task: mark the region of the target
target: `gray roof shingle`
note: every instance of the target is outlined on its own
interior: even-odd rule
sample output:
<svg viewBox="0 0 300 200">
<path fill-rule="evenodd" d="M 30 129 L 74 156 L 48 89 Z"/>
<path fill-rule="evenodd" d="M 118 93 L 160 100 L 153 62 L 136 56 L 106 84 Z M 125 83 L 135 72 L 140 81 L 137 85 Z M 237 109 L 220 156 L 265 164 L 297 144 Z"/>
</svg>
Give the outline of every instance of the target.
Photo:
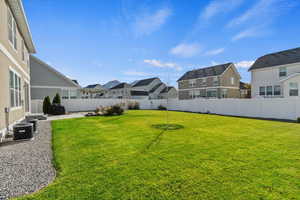
<svg viewBox="0 0 300 200">
<path fill-rule="evenodd" d="M 154 81 L 154 80 L 159 78 L 155 77 L 153 78 L 145 79 L 137 81 L 133 86 L 134 87 L 136 87 L 148 85 Z"/>
<path fill-rule="evenodd" d="M 259 69 L 269 67 L 277 66 L 282 65 L 295 63 L 300 62 L 300 48 L 293 48 L 295 49 L 291 49 L 274 53 L 268 54 L 261 57 L 257 59 L 253 65 L 249 68 L 249 71 L 256 69 Z"/>
<path fill-rule="evenodd" d="M 209 67 L 203 68 L 198 69 L 186 72 L 182 77 L 178 79 L 178 81 L 185 80 L 200 78 L 202 78 L 212 76 L 217 76 L 222 74 L 229 66 L 233 64 L 234 63 L 225 63 L 227 64 L 223 64 Z"/>
<path fill-rule="evenodd" d="M 117 89 L 126 88 L 124 87 L 129 86 L 129 84 L 125 83 L 121 83 L 111 88 L 111 90 L 113 89 Z"/>
</svg>

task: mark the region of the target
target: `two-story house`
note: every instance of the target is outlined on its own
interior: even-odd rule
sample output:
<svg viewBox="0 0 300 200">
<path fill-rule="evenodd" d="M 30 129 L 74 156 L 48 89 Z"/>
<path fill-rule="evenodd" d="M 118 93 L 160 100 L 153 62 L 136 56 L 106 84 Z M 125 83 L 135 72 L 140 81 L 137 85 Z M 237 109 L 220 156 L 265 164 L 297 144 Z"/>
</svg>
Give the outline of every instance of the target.
<svg viewBox="0 0 300 200">
<path fill-rule="evenodd" d="M 8 126 L 20 120 L 24 119 L 25 115 L 30 112 L 30 77 L 29 54 L 35 53 L 35 49 L 21 0 L 0 0 L 0 95 L 0 137 L 6 133 Z"/>
<path fill-rule="evenodd" d="M 253 65 L 249 69 L 251 72 L 251 84 L 252 88 L 251 97 L 254 98 L 291 98 L 300 96 L 299 90 L 300 84 L 300 48 L 296 48 L 265 55 L 257 59 Z"/>
<path fill-rule="evenodd" d="M 149 94 L 147 95 L 149 99 L 157 99 L 160 93 L 166 86 L 159 78 L 155 77 L 153 78 L 151 78 L 139 80 L 134 82 L 134 84 L 132 84 L 132 91 L 144 91 L 144 96 L 146 96 L 146 92 Z M 140 92 L 141 94 L 143 93 L 141 92 Z"/>
<path fill-rule="evenodd" d="M 119 83 L 119 84 L 111 88 L 105 95 L 106 98 L 111 98 L 126 99 L 130 98 L 131 94 L 131 85 L 127 83 L 123 82 L 124 83 Z"/>
<path fill-rule="evenodd" d="M 82 87 L 81 93 L 81 97 L 85 99 L 88 98 L 92 99 L 99 98 L 103 98 L 107 91 L 106 87 L 105 89 L 101 84 L 92 84 L 87 86 L 83 88 Z"/>
<path fill-rule="evenodd" d="M 159 93 L 158 98 L 161 99 L 174 99 L 178 97 L 178 93 L 175 87 L 171 86 L 167 86 Z"/>
<path fill-rule="evenodd" d="M 204 68 L 202 68 L 186 72 L 178 81 L 178 86 L 179 92 L 178 90 L 179 99 L 181 100 L 197 98 L 240 98 L 240 81 L 241 77 L 234 64 L 232 63 L 223 64 Z"/>
</svg>

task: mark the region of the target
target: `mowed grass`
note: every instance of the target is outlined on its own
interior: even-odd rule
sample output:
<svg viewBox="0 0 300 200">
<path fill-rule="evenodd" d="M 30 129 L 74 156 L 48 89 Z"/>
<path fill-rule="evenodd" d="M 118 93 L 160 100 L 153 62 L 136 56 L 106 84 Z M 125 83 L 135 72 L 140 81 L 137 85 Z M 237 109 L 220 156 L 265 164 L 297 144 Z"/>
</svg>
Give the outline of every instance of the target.
<svg viewBox="0 0 300 200">
<path fill-rule="evenodd" d="M 57 199 L 62 200 L 87 199 L 91 200 L 110 199 L 143 199 L 168 199 L 173 200 L 180 199 L 235 199 L 253 200 L 262 199 L 300 199 L 300 128 L 299 124 L 198 114 L 175 112 L 169 112 L 169 122 L 184 125 L 183 129 L 162 132 L 161 130 L 153 128 L 153 124 L 166 123 L 166 111 L 128 111 L 124 116 L 81 118 L 53 122 L 53 145 L 55 158 L 54 162 L 58 171 L 57 179 L 46 188 L 37 193 L 19 199 Z"/>
</svg>

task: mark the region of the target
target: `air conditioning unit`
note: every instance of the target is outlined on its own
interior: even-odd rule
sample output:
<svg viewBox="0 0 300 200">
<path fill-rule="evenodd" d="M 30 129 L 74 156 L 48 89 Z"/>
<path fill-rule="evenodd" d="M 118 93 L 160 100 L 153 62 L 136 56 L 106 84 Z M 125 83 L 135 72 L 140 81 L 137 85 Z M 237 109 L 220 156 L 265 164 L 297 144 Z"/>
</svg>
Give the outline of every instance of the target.
<svg viewBox="0 0 300 200">
<path fill-rule="evenodd" d="M 26 140 L 26 139 L 28 140 L 32 138 L 33 138 L 33 124 L 29 123 L 20 123 L 13 126 L 13 139 L 16 140 Z"/>
</svg>

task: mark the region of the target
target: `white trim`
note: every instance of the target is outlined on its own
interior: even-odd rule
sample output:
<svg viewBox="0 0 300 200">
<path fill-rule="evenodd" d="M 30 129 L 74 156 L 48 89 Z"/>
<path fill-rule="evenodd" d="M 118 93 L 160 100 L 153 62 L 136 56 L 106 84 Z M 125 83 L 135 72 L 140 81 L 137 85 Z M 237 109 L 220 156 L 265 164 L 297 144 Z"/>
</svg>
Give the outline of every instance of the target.
<svg viewBox="0 0 300 200">
<path fill-rule="evenodd" d="M 78 89 L 78 90 L 81 88 L 75 87 L 68 87 L 54 86 L 42 86 L 32 85 L 29 87 L 33 88 L 37 88 L 52 89 L 71 89 L 75 90 Z"/>
<path fill-rule="evenodd" d="M 297 62 L 293 63 L 280 65 L 270 66 L 256 69 L 248 70 L 252 72 L 253 71 L 261 71 L 270 70 L 271 68 L 276 69 L 282 67 L 289 67 L 295 65 L 300 65 L 300 62 Z"/>
<path fill-rule="evenodd" d="M 284 82 L 290 79 L 291 78 L 296 77 L 294 76 L 299 76 L 300 74 L 300 72 L 298 72 L 293 74 L 292 74 L 289 76 L 279 81 L 280 82 Z"/>
<path fill-rule="evenodd" d="M 30 80 L 30 76 L 19 64 L 13 57 L 5 47 L 0 43 L 0 52 L 1 50 L 4 54 L 6 56 L 10 59 L 12 63 L 16 65 L 19 70 L 23 72 L 22 73 L 26 76 L 26 79 L 27 77 L 29 81 Z"/>
</svg>

